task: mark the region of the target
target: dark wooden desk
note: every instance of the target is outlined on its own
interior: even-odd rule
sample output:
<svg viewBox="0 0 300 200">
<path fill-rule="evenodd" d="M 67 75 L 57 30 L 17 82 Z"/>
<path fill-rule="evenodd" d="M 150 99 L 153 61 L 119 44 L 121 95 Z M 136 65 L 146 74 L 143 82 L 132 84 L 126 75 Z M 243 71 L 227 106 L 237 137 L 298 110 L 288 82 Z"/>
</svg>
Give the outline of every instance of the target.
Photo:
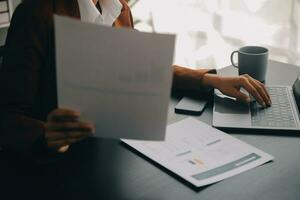
<svg viewBox="0 0 300 200">
<path fill-rule="evenodd" d="M 234 136 L 275 156 L 275 162 L 271 163 L 210 186 L 198 189 L 194 188 L 176 176 L 145 158 L 122 143 L 115 140 L 88 139 L 73 146 L 69 153 L 48 163 L 39 164 L 5 153 L 0 153 L 0 199 L 76 199 L 116 199 L 171 200 L 219 200 L 251 200 L 255 199 L 266 200 L 291 200 L 300 199 L 300 137 L 274 133 L 258 134 L 254 131 L 249 133 L 234 133 Z M 271 84 L 291 84 L 300 72 L 300 68 L 275 62 L 270 62 L 270 69 L 267 82 Z M 169 123 L 182 119 L 187 116 L 175 115 L 173 109 L 178 100 L 177 98 L 171 98 Z M 212 113 L 210 106 L 199 119 L 211 124 Z M 237 72 L 231 68 L 227 68 L 219 72 L 225 75 L 232 75 Z"/>
</svg>

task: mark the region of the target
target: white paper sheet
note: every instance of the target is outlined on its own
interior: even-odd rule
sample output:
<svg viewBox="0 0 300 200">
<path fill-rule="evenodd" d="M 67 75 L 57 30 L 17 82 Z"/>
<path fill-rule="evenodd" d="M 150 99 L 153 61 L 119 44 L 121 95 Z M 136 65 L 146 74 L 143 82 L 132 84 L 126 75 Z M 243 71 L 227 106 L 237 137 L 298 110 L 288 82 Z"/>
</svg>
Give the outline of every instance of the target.
<svg viewBox="0 0 300 200">
<path fill-rule="evenodd" d="M 81 112 L 85 119 L 94 122 L 96 127 L 96 136 L 102 137 L 153 140 L 164 140 L 167 119 L 167 115 L 172 79 L 172 66 L 174 48 L 175 36 L 171 35 L 167 35 L 144 33 L 127 29 L 119 29 L 103 26 L 83 23 L 77 20 L 55 16 L 55 29 L 57 76 L 58 102 L 60 107 L 72 108 Z"/>
<path fill-rule="evenodd" d="M 202 122 L 192 118 L 188 118 L 174 124 L 168 126 L 166 136 L 166 141 L 162 142 L 155 142 L 131 140 L 122 140 L 127 144 L 161 165 L 183 178 L 197 187 L 203 186 L 214 183 L 246 171 L 270 161 L 274 159 L 272 156 L 231 136 L 208 125 Z"/>
</svg>

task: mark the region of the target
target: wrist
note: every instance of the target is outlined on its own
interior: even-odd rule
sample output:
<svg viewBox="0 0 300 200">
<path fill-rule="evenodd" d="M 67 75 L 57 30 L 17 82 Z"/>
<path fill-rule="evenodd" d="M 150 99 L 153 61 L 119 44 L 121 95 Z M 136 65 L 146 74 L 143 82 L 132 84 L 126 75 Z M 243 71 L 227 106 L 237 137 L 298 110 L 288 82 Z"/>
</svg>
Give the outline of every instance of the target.
<svg viewBox="0 0 300 200">
<path fill-rule="evenodd" d="M 218 88 L 218 84 L 219 85 L 221 80 L 220 76 L 219 76 L 215 74 L 212 74 L 208 73 L 204 75 L 202 81 L 203 86 L 209 87 Z"/>
</svg>

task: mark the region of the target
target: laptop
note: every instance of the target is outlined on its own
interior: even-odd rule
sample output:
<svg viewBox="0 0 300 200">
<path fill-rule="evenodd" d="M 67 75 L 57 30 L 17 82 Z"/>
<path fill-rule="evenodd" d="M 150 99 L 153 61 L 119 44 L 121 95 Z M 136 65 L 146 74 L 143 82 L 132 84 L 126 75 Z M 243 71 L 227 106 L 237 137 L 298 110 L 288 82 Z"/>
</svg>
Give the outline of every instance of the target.
<svg viewBox="0 0 300 200">
<path fill-rule="evenodd" d="M 216 89 L 215 92 L 215 96 L 213 112 L 213 126 L 217 128 L 226 128 L 249 129 L 258 129 L 281 130 L 300 130 L 300 113 L 299 115 L 300 107 L 300 76 L 299 76 L 292 87 L 288 86 L 280 86 L 282 85 L 274 86 L 267 86 L 267 89 L 270 95 L 272 102 L 272 107 L 264 108 L 257 103 L 259 102 L 253 101 L 247 104 L 239 102 L 234 99 L 224 95 Z"/>
</svg>

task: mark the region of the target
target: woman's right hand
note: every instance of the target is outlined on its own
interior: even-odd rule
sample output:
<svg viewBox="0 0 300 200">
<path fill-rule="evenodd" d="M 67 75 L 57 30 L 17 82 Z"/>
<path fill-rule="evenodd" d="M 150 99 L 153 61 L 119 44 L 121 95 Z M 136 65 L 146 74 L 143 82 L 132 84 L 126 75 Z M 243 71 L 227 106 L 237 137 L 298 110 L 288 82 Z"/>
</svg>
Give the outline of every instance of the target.
<svg viewBox="0 0 300 200">
<path fill-rule="evenodd" d="M 264 107 L 268 107 L 272 105 L 271 99 L 265 86 L 265 85 L 249 76 L 247 74 L 236 77 L 222 77 L 217 75 L 211 74 L 205 74 L 203 80 L 203 84 L 219 89 L 223 94 L 233 97 L 240 101 L 249 103 L 251 101 L 250 96 L 243 93 L 240 89 L 243 88 L 251 95 L 256 99 L 258 103 L 262 105 Z"/>
<path fill-rule="evenodd" d="M 93 135 L 95 131 L 94 127 L 91 123 L 87 122 L 80 121 L 80 113 L 76 111 L 68 109 L 60 108 L 55 110 L 48 115 L 48 120 L 46 124 L 46 129 L 45 136 L 48 148 L 52 149 L 60 153 L 64 153 L 68 150 L 70 145 L 81 140 Z"/>
</svg>

